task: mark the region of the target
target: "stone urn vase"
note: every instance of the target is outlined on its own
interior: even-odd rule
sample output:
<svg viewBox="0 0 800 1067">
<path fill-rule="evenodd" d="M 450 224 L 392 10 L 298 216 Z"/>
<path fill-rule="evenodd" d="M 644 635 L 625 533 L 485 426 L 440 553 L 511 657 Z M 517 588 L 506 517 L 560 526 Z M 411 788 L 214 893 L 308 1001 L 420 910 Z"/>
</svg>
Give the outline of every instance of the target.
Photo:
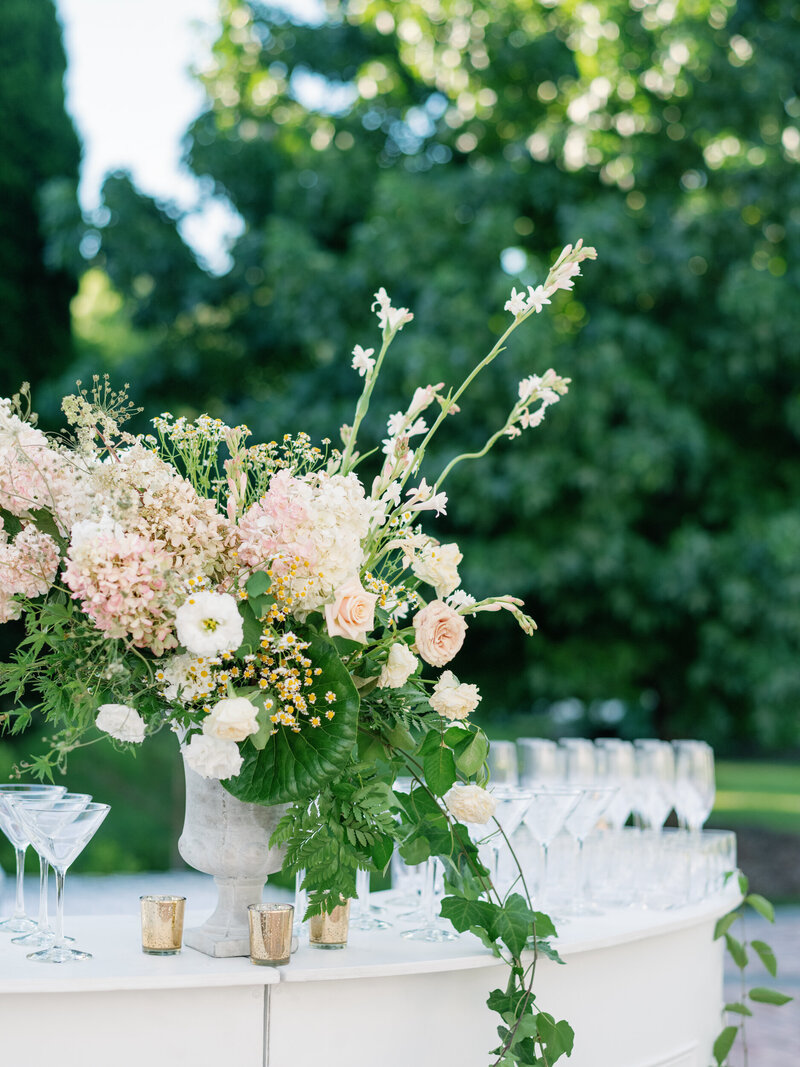
<svg viewBox="0 0 800 1067">
<path fill-rule="evenodd" d="M 270 848 L 269 840 L 289 805 L 265 806 L 241 802 L 226 791 L 219 781 L 202 777 L 188 767 L 184 761 L 186 784 L 186 802 L 184 826 L 178 845 L 179 853 L 189 866 L 213 876 L 218 889 L 218 903 L 215 911 L 202 925 L 185 931 L 183 943 L 210 956 L 228 957 L 249 955 L 248 905 L 261 902 L 263 888 L 269 874 L 277 872 L 282 866 L 284 848 Z"/>
</svg>

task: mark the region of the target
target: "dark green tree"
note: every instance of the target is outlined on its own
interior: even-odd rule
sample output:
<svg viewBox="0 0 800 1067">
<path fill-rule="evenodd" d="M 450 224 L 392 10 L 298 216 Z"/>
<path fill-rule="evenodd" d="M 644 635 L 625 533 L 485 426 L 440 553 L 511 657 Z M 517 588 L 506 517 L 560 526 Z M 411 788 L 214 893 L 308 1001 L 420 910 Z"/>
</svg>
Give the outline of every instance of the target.
<svg viewBox="0 0 800 1067">
<path fill-rule="evenodd" d="M 372 435 L 418 383 L 456 379 L 503 328 L 502 305 L 512 284 L 536 284 L 552 251 L 582 235 L 601 257 L 550 310 L 479 386 L 432 467 L 466 444 L 480 445 L 508 411 L 521 376 L 553 366 L 574 379 L 573 390 L 540 431 L 497 449 L 477 480 L 468 466 L 452 478 L 449 533 L 465 550 L 466 587 L 478 596 L 503 574 L 509 590 L 525 595 L 543 629 L 527 650 L 489 621 L 470 632 L 489 711 L 526 710 L 557 698 L 578 697 L 592 708 L 610 697 L 627 702 L 631 729 L 655 728 L 665 734 L 700 734 L 739 745 L 797 743 L 800 700 L 800 461 L 798 198 L 800 149 L 800 9 L 793 0 L 652 4 L 644 0 L 603 0 L 581 5 L 530 4 L 529 0 L 352 0 L 330 5 L 320 25 L 302 25 L 260 3 L 225 3 L 213 71 L 205 77 L 210 106 L 187 136 L 190 167 L 233 203 L 246 222 L 228 274 L 214 282 L 188 265 L 177 287 L 161 256 L 179 256 L 167 224 L 146 255 L 130 258 L 138 237 L 122 217 L 104 236 L 105 265 L 138 320 L 160 331 L 154 360 L 132 359 L 122 370 L 147 406 L 213 410 L 266 436 L 302 427 L 319 436 L 332 433 L 349 411 L 358 387 L 347 356 L 355 343 L 373 345 L 376 330 L 366 308 L 379 284 L 417 316 L 397 345 L 400 355 L 373 404 Z M 129 263 L 161 283 L 143 294 Z"/>
<path fill-rule="evenodd" d="M 81 146 L 65 108 L 63 82 L 66 65 L 61 32 L 52 0 L 5 0 L 0 7 L 0 395 L 9 395 L 25 380 L 39 380 L 66 367 L 71 359 L 69 304 L 76 289 L 76 278 L 67 264 L 78 259 L 75 249 L 65 257 L 63 248 L 48 247 L 45 216 L 62 230 L 68 225 L 74 233 L 79 216 L 76 193 Z"/>
</svg>

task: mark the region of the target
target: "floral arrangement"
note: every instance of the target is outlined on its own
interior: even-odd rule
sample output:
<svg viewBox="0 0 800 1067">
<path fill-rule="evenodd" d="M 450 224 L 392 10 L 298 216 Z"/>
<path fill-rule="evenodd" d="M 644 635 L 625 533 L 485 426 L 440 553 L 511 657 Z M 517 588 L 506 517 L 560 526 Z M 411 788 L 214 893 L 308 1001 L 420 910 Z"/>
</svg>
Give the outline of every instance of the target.
<svg viewBox="0 0 800 1067">
<path fill-rule="evenodd" d="M 519 599 L 505 593 L 477 601 L 461 588 L 459 545 L 440 542 L 423 529 L 423 520 L 447 512 L 446 478 L 457 464 L 483 456 L 498 440 L 537 426 L 569 387 L 553 370 L 524 378 L 507 419 L 477 453 L 458 455 L 431 484 L 419 473 L 429 444 L 476 376 L 492 363 L 513 331 L 547 305 L 558 290 L 572 288 L 582 261 L 597 254 L 580 242 L 563 250 L 542 285 L 509 297 L 510 326 L 457 389 L 440 383 L 418 388 L 405 409 L 389 416 L 381 466 L 368 489 L 359 477 L 358 435 L 388 348 L 413 316 L 379 289 L 373 305 L 380 328 L 379 350 L 355 346 L 351 365 L 364 381 L 352 424 L 341 427 L 341 447 L 315 446 L 305 434 L 249 445 L 250 430 L 203 416 L 192 422 L 165 414 L 153 419 L 154 434 L 136 437 L 121 429 L 133 405 L 101 380 L 62 401 L 72 432 L 68 440 L 48 437 L 37 428 L 27 392 L 0 402 L 0 622 L 25 616 L 27 632 L 11 662 L 0 666 L 0 691 L 37 700 L 14 711 L 13 729 L 22 730 L 37 709 L 57 728 L 50 751 L 24 766 L 41 778 L 63 768 L 69 752 L 99 731 L 122 744 L 137 745 L 165 726 L 179 732 L 187 765 L 245 802 L 291 805 L 275 836 L 287 846 L 285 870 L 305 870 L 311 915 L 354 895 L 357 869 L 384 870 L 397 843 L 409 864 L 438 854 L 444 865 L 448 892 L 441 909 L 459 931 L 470 929 L 510 965 L 508 987 L 492 993 L 489 1003 L 502 1017 L 496 1064 L 551 1064 L 572 1046 L 570 1026 L 535 1008 L 532 976 L 553 924 L 534 910 L 521 876 L 505 896 L 494 887 L 464 824 L 489 824 L 496 806 L 486 783 L 487 738 L 471 720 L 482 694 L 450 668 L 464 641 L 470 618 L 480 611 L 508 611 L 529 635 L 536 628 Z M 410 793 L 391 789 L 399 774 L 413 778 Z"/>
</svg>

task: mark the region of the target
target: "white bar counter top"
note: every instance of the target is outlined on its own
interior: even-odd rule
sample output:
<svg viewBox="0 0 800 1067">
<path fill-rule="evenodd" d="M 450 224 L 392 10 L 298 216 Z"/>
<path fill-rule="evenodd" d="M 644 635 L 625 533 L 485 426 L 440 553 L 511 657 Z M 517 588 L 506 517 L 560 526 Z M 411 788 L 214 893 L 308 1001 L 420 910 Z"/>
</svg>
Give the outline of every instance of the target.
<svg viewBox="0 0 800 1067">
<path fill-rule="evenodd" d="M 175 957 L 151 957 L 141 953 L 138 895 L 145 892 L 175 892 L 187 895 L 187 927 L 206 918 L 214 893 L 210 878 L 174 871 L 166 884 L 152 876 L 121 876 L 113 908 L 123 914 L 76 914 L 94 899 L 67 881 L 67 931 L 94 959 L 62 965 L 31 963 L 7 935 L 0 935 L 0 1063 L 30 1067 L 106 1067 L 173 1067 L 178 1058 L 197 1067 L 216 1067 L 218 1054 L 239 1067 L 406 1067 L 488 1067 L 499 1019 L 484 1006 L 489 990 L 505 984 L 504 966 L 469 933 L 443 945 L 409 941 L 398 936 L 414 922 L 394 917 L 392 929 L 366 933 L 352 930 L 346 950 L 320 951 L 302 943 L 287 967 L 254 967 L 247 958 L 213 959 L 186 947 Z M 722 950 L 712 939 L 714 922 L 739 902 L 733 883 L 724 893 L 698 904 L 662 911 L 620 909 L 565 923 L 555 944 L 567 966 L 540 959 L 535 986 L 539 1007 L 571 1022 L 576 1032 L 576 1046 L 568 1067 L 708 1067 L 711 1043 L 721 1027 Z M 44 1020 L 60 1047 L 45 1049 L 33 1035 Z M 95 895 L 100 912 L 114 882 L 113 875 Z M 266 899 L 288 898 L 267 887 Z"/>
</svg>

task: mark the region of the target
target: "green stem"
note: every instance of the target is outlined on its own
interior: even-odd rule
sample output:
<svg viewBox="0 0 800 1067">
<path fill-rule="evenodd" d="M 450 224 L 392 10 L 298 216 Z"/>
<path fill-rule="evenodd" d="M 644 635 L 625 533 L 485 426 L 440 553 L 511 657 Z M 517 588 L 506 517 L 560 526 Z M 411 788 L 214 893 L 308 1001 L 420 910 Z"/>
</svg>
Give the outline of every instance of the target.
<svg viewBox="0 0 800 1067">
<path fill-rule="evenodd" d="M 354 422 L 349 434 L 342 457 L 341 468 L 342 475 L 349 473 L 351 460 L 359 428 L 368 410 L 371 396 L 376 382 L 387 350 L 394 336 L 393 332 L 384 334 L 382 345 L 374 367 L 367 374 L 363 389 L 357 405 Z"/>
</svg>

